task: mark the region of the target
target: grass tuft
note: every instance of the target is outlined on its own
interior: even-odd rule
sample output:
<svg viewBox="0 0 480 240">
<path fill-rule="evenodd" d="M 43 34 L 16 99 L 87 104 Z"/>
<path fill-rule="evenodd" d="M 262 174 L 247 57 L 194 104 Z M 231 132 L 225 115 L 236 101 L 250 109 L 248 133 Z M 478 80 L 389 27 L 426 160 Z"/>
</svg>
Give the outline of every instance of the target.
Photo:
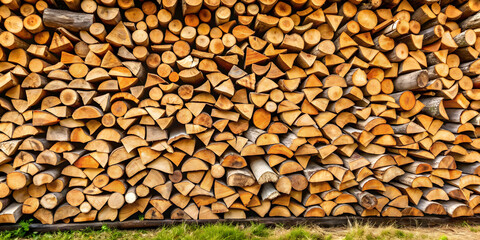
<svg viewBox="0 0 480 240">
<path fill-rule="evenodd" d="M 247 235 L 254 237 L 262 237 L 264 238 L 269 236 L 270 234 L 271 236 L 271 230 L 268 228 L 263 224 L 251 223 L 251 225 L 246 229 Z"/>
<path fill-rule="evenodd" d="M 192 226 L 182 223 L 183 224 L 172 226 L 173 227 L 162 228 L 159 233 L 158 233 L 154 239 L 158 240 L 169 239 L 178 239 L 184 237 L 186 240 L 189 234 L 189 233 L 188 229 L 192 228 Z"/>
<path fill-rule="evenodd" d="M 11 231 L 8 231 L 0 232 L 0 239 L 15 239 L 22 238 L 27 235 L 30 229 L 30 225 L 33 220 L 34 219 L 30 219 L 28 220 L 19 222 L 19 228 L 15 230 Z"/>
<path fill-rule="evenodd" d="M 246 239 L 246 234 L 236 226 L 235 226 L 228 224 L 219 224 L 217 225 L 207 225 L 204 227 L 195 231 L 196 234 L 195 239 L 216 240 L 241 240 Z"/>
<path fill-rule="evenodd" d="M 355 224 L 351 229 L 346 235 L 344 239 L 347 240 L 394 240 L 392 239 L 399 240 L 428 239 L 424 236 L 416 235 L 412 232 L 399 229 L 393 226 L 379 227 L 374 227 L 367 224 L 363 225 Z"/>
<path fill-rule="evenodd" d="M 243 231 L 237 226 L 229 224 L 223 224 L 201 225 L 192 225 L 183 224 L 175 226 L 164 228 L 156 235 L 155 239 L 158 240 L 177 239 L 194 240 L 198 239 L 213 240 L 238 240 L 247 239 L 247 233 Z"/>
<path fill-rule="evenodd" d="M 471 226 L 468 222 L 464 221 L 461 225 L 463 227 L 464 227 L 468 228 L 471 232 L 475 233 L 480 232 L 480 227 L 476 226 L 478 227 Z"/>
<path fill-rule="evenodd" d="M 278 239 L 283 240 L 298 240 L 302 239 L 309 240 L 331 240 L 332 236 L 331 235 L 325 236 L 325 235 L 322 230 L 322 229 L 315 226 L 296 226 L 298 227 L 291 228 L 278 238 Z"/>
</svg>

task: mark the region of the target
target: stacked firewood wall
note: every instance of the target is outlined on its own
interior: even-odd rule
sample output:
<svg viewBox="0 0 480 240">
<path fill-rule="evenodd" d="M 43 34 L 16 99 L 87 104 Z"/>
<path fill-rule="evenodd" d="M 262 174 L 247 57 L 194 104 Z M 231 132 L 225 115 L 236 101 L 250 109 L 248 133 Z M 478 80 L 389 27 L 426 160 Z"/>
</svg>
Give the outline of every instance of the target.
<svg viewBox="0 0 480 240">
<path fill-rule="evenodd" d="M 0 223 L 15 223 L 21 219 L 34 218 L 44 224 L 97 221 L 122 221 L 130 219 L 233 219 L 275 217 L 316 217 L 348 215 L 392 217 L 442 215 L 454 217 L 480 215 L 480 0 L 169 0 L 147 1 L 119 0 L 0 0 Z"/>
</svg>

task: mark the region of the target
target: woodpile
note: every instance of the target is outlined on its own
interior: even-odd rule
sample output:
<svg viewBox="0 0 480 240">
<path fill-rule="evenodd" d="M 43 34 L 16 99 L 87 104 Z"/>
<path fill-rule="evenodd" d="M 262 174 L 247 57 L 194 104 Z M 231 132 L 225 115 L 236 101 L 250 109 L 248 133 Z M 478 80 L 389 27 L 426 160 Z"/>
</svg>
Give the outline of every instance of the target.
<svg viewBox="0 0 480 240">
<path fill-rule="evenodd" d="M 480 0 L 215 0 L 161 0 L 156 1 L 110 0 L 0 0 L 0 223 L 14 223 L 23 217 L 33 217 L 44 224 L 97 221 L 122 221 L 142 216 L 146 219 L 235 219 L 267 217 L 315 217 L 349 215 L 390 217 L 444 215 L 452 217 L 471 216 L 480 213 L 480 79 Z"/>
</svg>

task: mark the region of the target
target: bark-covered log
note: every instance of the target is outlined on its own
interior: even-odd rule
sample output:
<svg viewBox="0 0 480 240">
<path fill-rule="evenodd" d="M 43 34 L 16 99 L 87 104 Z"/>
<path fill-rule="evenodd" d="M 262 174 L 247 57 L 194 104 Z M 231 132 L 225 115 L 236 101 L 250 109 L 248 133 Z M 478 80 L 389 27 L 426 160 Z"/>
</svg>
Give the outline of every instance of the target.
<svg viewBox="0 0 480 240">
<path fill-rule="evenodd" d="M 83 30 L 88 30 L 94 22 L 94 15 L 92 14 L 79 13 L 70 11 L 48 8 L 43 11 L 43 21 L 46 27 L 54 28 L 63 27 L 69 30 L 76 32 Z"/>
</svg>

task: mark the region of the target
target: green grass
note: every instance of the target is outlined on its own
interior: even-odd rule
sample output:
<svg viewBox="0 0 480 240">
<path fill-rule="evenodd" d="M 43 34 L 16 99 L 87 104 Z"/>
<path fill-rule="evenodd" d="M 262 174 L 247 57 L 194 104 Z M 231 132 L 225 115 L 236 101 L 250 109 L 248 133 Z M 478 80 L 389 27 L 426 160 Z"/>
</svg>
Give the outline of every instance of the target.
<svg viewBox="0 0 480 240">
<path fill-rule="evenodd" d="M 290 231 L 279 239 L 283 240 L 292 240 L 307 239 L 311 240 L 318 239 L 328 239 L 331 237 L 326 237 L 322 235 L 317 233 L 313 233 L 309 231 L 306 227 L 297 227 L 290 229 Z"/>
<path fill-rule="evenodd" d="M 330 240 L 334 239 L 351 240 L 411 240 L 415 239 L 430 240 L 448 240 L 450 235 L 436 229 L 421 228 L 407 229 L 397 228 L 393 226 L 382 226 L 376 227 L 366 224 L 359 224 L 355 223 L 348 228 L 321 228 L 317 226 L 304 226 L 286 227 L 279 225 L 272 227 L 267 227 L 263 224 L 227 224 L 223 223 L 206 225 L 182 224 L 154 229 L 142 229 L 122 230 L 112 229 L 105 225 L 99 230 L 86 229 L 81 231 L 66 231 L 46 233 L 38 233 L 30 231 L 30 221 L 25 221 L 20 223 L 20 228 L 13 231 L 0 232 L 0 239 L 25 239 L 54 240 L 132 240 L 140 239 L 163 240 L 241 240 L 245 239 L 264 240 Z M 457 226 L 456 230 L 461 230 L 472 236 L 480 233 L 480 228 L 476 228 L 465 223 L 461 226 Z"/>
<path fill-rule="evenodd" d="M 262 224 L 257 224 L 253 223 L 246 226 L 242 225 L 222 224 L 198 225 L 191 225 L 183 224 L 155 229 L 124 230 L 120 230 L 112 229 L 104 225 L 101 230 L 95 230 L 88 229 L 80 231 L 65 231 L 49 233 L 41 233 L 29 232 L 28 224 L 24 224 L 25 228 L 13 231 L 0 232 L 0 239 L 11 239 L 68 240 L 72 239 L 87 240 L 98 240 L 141 239 L 164 240 L 178 239 L 179 240 L 233 240 L 256 239 L 270 239 L 293 240 L 328 239 L 317 233 L 310 232 L 307 228 L 299 227 L 288 229 L 285 233 L 278 236 L 275 232 L 275 228 L 269 228 Z"/>
<path fill-rule="evenodd" d="M 469 229 L 470 231 L 475 233 L 480 232 L 480 226 L 472 226 L 467 222 L 464 221 L 461 225 L 461 226 Z"/>
</svg>

